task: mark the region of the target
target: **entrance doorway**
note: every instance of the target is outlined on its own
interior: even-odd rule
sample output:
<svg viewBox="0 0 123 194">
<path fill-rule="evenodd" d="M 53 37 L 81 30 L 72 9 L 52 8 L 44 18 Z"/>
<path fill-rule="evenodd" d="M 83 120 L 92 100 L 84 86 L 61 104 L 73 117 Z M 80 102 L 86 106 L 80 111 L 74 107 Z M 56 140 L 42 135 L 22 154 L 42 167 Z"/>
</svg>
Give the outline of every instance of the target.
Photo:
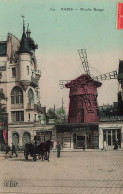
<svg viewBox="0 0 123 194">
<path fill-rule="evenodd" d="M 23 146 L 25 146 L 25 144 L 30 142 L 31 137 L 29 133 L 27 132 L 26 131 L 23 135 L 22 142 L 23 142 Z"/>
<path fill-rule="evenodd" d="M 120 148 L 121 146 L 121 129 L 103 129 L 103 143 L 105 140 L 108 146 L 109 147 L 113 148 L 114 145 L 116 140 L 118 139 L 118 144 Z"/>
<path fill-rule="evenodd" d="M 77 149 L 81 148 L 80 149 L 83 148 L 83 145 L 85 141 L 85 136 L 77 136 L 76 148 L 79 148 Z"/>
<path fill-rule="evenodd" d="M 19 134 L 15 132 L 15 133 L 12 134 L 12 143 L 16 146 L 18 146 L 19 140 Z"/>
</svg>

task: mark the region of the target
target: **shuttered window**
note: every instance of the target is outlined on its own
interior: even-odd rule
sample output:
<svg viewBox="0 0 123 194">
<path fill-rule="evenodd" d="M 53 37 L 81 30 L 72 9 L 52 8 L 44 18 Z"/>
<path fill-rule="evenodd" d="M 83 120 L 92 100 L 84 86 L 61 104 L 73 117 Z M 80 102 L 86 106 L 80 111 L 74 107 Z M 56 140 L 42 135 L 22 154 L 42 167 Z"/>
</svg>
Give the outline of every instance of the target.
<svg viewBox="0 0 123 194">
<path fill-rule="evenodd" d="M 11 118 L 12 122 L 24 121 L 24 112 L 22 111 L 12 111 L 11 114 Z"/>
</svg>

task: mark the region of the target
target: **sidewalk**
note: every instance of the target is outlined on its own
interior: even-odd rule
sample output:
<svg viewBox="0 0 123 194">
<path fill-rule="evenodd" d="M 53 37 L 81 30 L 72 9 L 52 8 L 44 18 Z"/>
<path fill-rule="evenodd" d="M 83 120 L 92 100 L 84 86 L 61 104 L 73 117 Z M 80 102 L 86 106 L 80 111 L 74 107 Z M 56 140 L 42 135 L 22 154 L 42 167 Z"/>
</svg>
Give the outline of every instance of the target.
<svg viewBox="0 0 123 194">
<path fill-rule="evenodd" d="M 61 152 L 105 152 L 105 150 L 100 149 L 84 149 L 86 150 L 80 149 L 62 149 Z M 121 148 L 117 150 L 109 149 L 106 150 L 107 151 L 123 151 L 123 148 Z M 51 150 L 51 152 L 56 152 L 56 148 L 55 150 Z"/>
<path fill-rule="evenodd" d="M 105 152 L 105 150 L 99 149 L 84 149 L 86 150 L 80 149 L 62 149 L 61 152 Z M 108 149 L 107 148 L 106 152 L 111 151 L 123 151 L 123 148 L 119 148 L 118 150 Z M 5 151 L 0 151 L 0 154 L 5 154 Z M 52 150 L 51 151 L 51 152 L 55 152 L 58 150 L 54 149 Z M 23 151 L 16 151 L 19 153 L 23 153 Z"/>
</svg>

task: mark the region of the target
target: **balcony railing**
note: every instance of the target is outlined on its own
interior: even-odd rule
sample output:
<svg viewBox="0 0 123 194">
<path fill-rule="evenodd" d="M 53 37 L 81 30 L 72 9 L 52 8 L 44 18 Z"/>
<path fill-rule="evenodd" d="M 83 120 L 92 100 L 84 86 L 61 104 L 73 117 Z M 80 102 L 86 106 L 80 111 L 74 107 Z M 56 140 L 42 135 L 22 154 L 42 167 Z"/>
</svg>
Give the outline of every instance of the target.
<svg viewBox="0 0 123 194">
<path fill-rule="evenodd" d="M 6 61 L 0 61 L 0 71 L 5 71 L 6 69 Z"/>
<path fill-rule="evenodd" d="M 32 76 L 31 77 L 31 84 L 35 87 L 39 86 L 38 85 L 38 79 L 37 79 Z"/>
<path fill-rule="evenodd" d="M 116 116 L 103 116 L 99 118 L 100 123 L 102 120 L 102 122 L 105 121 L 118 121 L 123 120 L 123 116 L 121 115 L 117 116 L 119 115 L 114 115 Z"/>
<path fill-rule="evenodd" d="M 39 70 L 35 70 L 35 74 L 41 75 L 41 71 Z"/>
<path fill-rule="evenodd" d="M 30 110 L 37 110 L 35 111 L 39 112 L 43 113 L 43 108 L 39 105 L 32 103 L 28 103 L 27 105 L 27 109 Z"/>
<path fill-rule="evenodd" d="M 39 112 L 43 113 L 43 110 L 41 106 L 36 104 L 34 104 L 34 110 L 35 110 Z"/>
<path fill-rule="evenodd" d="M 28 103 L 27 105 L 27 109 L 30 110 L 34 110 L 34 103 Z"/>
<path fill-rule="evenodd" d="M 23 108 L 23 103 L 19 104 L 13 104 L 11 105 L 11 109 L 19 109 Z"/>
</svg>

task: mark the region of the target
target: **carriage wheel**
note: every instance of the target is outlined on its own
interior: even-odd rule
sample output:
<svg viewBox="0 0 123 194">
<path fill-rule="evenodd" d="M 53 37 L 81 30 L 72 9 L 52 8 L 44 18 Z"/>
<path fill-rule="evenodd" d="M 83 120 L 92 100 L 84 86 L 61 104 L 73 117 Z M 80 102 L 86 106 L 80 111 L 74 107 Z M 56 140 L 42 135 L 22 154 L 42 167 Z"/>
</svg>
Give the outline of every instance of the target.
<svg viewBox="0 0 123 194">
<path fill-rule="evenodd" d="M 24 149 L 24 158 L 26 155 L 26 151 Z"/>
<path fill-rule="evenodd" d="M 37 160 L 36 155 L 37 154 L 34 154 L 33 159 L 35 162 Z"/>
</svg>

